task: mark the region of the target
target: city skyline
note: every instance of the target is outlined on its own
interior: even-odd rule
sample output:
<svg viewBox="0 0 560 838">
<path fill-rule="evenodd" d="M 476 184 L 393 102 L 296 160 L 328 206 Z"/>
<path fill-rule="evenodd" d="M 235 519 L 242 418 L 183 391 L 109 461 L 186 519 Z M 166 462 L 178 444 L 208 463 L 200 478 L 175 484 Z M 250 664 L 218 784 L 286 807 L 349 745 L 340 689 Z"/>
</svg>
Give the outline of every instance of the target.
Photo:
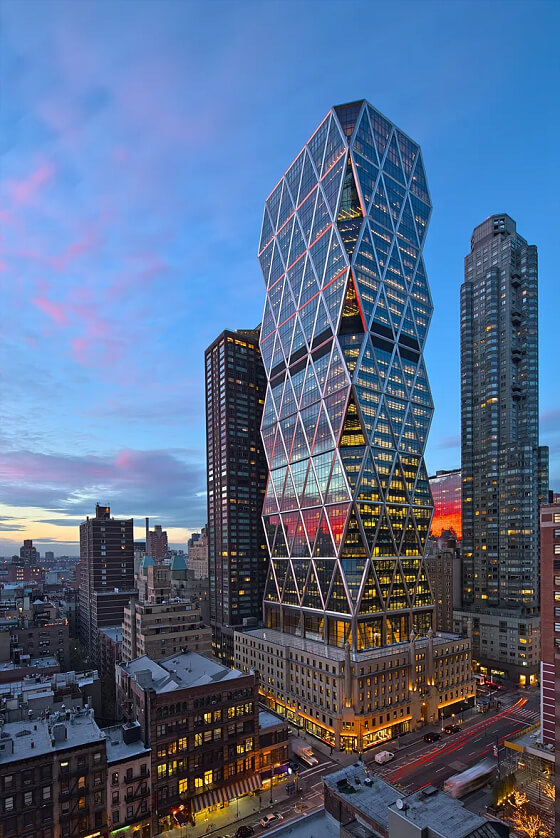
<svg viewBox="0 0 560 838">
<path fill-rule="evenodd" d="M 3 123 L 1 215 L 6 240 L 1 253 L 3 320 L 1 345 L 0 556 L 18 552 L 24 538 L 33 538 L 38 550 L 78 555 L 78 526 L 97 501 L 110 504 L 117 517 L 135 517 L 140 537 L 145 514 L 168 530 L 170 547 L 183 546 L 189 534 L 206 523 L 203 351 L 219 331 L 260 322 L 264 297 L 255 249 L 261 222 L 261 200 L 290 161 L 292 148 L 302 146 L 329 105 L 365 97 L 421 143 L 435 207 L 425 254 L 435 310 L 425 354 L 436 411 L 426 454 L 428 472 L 459 467 L 459 292 L 471 229 L 493 213 L 509 213 L 540 253 L 541 443 L 551 445 L 551 488 L 560 485 L 557 440 L 560 410 L 553 385 L 554 309 L 541 301 L 554 295 L 553 242 L 557 223 L 551 142 L 535 147 L 532 124 L 554 135 L 552 41 L 557 8 L 544 2 L 528 21 L 523 4 L 513 4 L 505 20 L 499 3 L 486 4 L 484 33 L 462 3 L 450 8 L 428 3 L 399 22 L 405 60 L 399 70 L 390 63 L 395 12 L 353 4 L 378 33 L 375 51 L 358 32 L 354 66 L 339 75 L 324 44 L 335 44 L 342 17 L 333 4 L 328 22 L 317 21 L 308 7 L 299 14 L 303 42 L 315 33 L 305 58 L 309 84 L 301 90 L 291 61 L 298 51 L 286 33 L 289 15 L 277 22 L 271 9 L 258 9 L 248 2 L 234 19 L 225 6 L 217 36 L 209 14 L 196 6 L 197 43 L 183 43 L 187 19 L 177 3 L 156 21 L 143 6 L 126 36 L 119 32 L 114 4 L 80 4 L 80 16 L 63 4 L 27 3 L 25 13 L 13 3 L 3 3 L 0 72 L 7 80 Z M 248 35 L 273 28 L 287 52 L 285 74 L 277 76 L 267 61 L 270 46 L 256 39 L 244 59 L 237 56 Z M 525 117 L 512 133 L 510 118 L 524 96 Z M 521 37 L 529 48 L 514 58 L 508 45 Z M 432 32 L 425 7 L 439 11 L 438 32 Z M 36 30 L 24 29 L 30 5 L 35 5 Z M 148 22 L 160 37 L 143 49 Z M 444 43 L 446 33 L 454 33 L 453 58 Z M 511 178 L 511 167 L 522 165 L 524 178 Z M 125 69 L 119 62 L 120 48 L 129 56 Z"/>
</svg>

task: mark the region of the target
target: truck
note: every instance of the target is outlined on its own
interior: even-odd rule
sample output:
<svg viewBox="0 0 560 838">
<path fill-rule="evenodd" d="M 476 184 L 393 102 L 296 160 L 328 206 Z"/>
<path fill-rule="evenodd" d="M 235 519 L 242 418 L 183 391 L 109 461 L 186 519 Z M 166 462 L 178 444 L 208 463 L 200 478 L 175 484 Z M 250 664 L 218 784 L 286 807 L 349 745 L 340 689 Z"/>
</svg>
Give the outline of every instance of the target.
<svg viewBox="0 0 560 838">
<path fill-rule="evenodd" d="M 447 779 L 444 784 L 444 792 L 455 798 L 459 798 L 464 796 L 477 789 L 481 788 L 492 781 L 495 777 L 496 771 L 496 765 L 489 760 L 485 760 Z"/>
<path fill-rule="evenodd" d="M 373 756 L 376 763 L 381 765 L 386 763 L 390 761 L 394 758 L 394 753 L 386 751 L 382 751 Z"/>
</svg>

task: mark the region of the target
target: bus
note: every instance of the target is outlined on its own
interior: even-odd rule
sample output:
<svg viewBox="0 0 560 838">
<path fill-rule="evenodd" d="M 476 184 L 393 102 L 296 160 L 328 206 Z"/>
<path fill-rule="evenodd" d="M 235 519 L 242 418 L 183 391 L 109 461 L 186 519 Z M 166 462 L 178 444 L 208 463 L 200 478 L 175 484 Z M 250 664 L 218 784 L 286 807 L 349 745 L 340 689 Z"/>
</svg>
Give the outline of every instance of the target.
<svg viewBox="0 0 560 838">
<path fill-rule="evenodd" d="M 495 765 L 489 761 L 483 761 L 460 773 L 454 775 L 446 780 L 444 784 L 444 791 L 454 798 L 460 798 L 475 790 L 484 786 L 495 778 Z"/>
<path fill-rule="evenodd" d="M 303 762 L 310 766 L 314 766 L 318 764 L 318 759 L 314 755 L 311 747 L 302 743 L 302 744 L 296 743 L 298 744 L 294 744 L 293 749 L 294 754 Z"/>
</svg>

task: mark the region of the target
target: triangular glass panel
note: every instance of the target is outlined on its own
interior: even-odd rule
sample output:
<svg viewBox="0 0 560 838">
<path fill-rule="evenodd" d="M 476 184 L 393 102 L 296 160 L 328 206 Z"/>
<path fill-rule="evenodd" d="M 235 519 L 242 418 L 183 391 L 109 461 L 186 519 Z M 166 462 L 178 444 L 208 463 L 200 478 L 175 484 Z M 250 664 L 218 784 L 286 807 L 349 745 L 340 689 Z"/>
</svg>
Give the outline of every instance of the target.
<svg viewBox="0 0 560 838">
<path fill-rule="evenodd" d="M 309 562 L 308 559 L 292 559 L 292 568 L 301 602 L 303 599 L 303 594 L 305 583 L 307 579 L 308 567 Z"/>
<path fill-rule="evenodd" d="M 384 448 L 388 451 L 394 451 L 394 442 L 392 434 L 392 430 L 385 411 L 383 407 L 381 407 L 375 425 L 374 431 L 372 437 L 372 444 L 380 448 Z"/>
<path fill-rule="evenodd" d="M 290 285 L 286 276 L 283 282 L 284 282 L 282 302 L 278 316 L 278 325 L 280 326 L 294 313 L 297 308 L 292 294 Z"/>
<path fill-rule="evenodd" d="M 405 422 L 402 433 L 399 445 L 399 449 L 404 453 L 411 454 L 417 454 L 421 453 L 421 447 L 418 440 L 414 424 L 409 413 Z"/>
<path fill-rule="evenodd" d="M 410 303 L 408 303 L 402 319 L 401 334 L 406 335 L 414 340 L 417 340 L 417 338 L 413 319 L 411 314 Z"/>
<path fill-rule="evenodd" d="M 335 106 L 334 110 L 344 133 L 347 137 L 351 137 L 354 131 L 355 125 L 359 115 L 363 102 L 364 101 L 357 101 L 357 102 L 345 104 L 346 105 Z"/>
<path fill-rule="evenodd" d="M 317 429 L 313 449 L 313 455 L 317 455 L 334 449 L 335 445 L 325 406 L 324 403 L 321 407 L 319 419 L 317 423 Z"/>
<path fill-rule="evenodd" d="M 281 257 L 279 246 L 277 240 L 274 243 L 274 252 L 273 254 L 269 277 L 269 287 L 274 283 L 284 274 L 285 270 L 284 264 Z"/>
<path fill-rule="evenodd" d="M 337 221 L 346 221 L 352 219 L 361 218 L 363 214 L 356 185 L 350 154 L 348 154 L 343 186 L 337 213 Z"/>
<path fill-rule="evenodd" d="M 311 243 L 315 242 L 328 227 L 332 222 L 321 188 L 319 187 L 317 201 L 310 239 Z M 322 277 L 322 270 L 317 270 L 318 277 Z"/>
<path fill-rule="evenodd" d="M 308 146 L 310 152 L 317 171 L 319 174 L 321 172 L 326 143 L 329 131 L 329 126 L 331 117 L 329 115 L 323 122 L 309 141 Z"/>
<path fill-rule="evenodd" d="M 433 412 L 433 410 L 415 404 L 411 409 L 416 429 L 416 433 L 421 444 L 423 446 L 426 440 L 430 425 Z"/>
<path fill-rule="evenodd" d="M 419 562 L 417 558 L 405 558 L 401 557 L 400 562 L 410 598 L 411 596 L 412 598 L 414 590 L 419 567 Z"/>
<path fill-rule="evenodd" d="M 272 239 L 264 248 L 258 256 L 265 284 L 269 287 L 269 277 L 274 247 L 274 242 Z"/>
<path fill-rule="evenodd" d="M 281 420 L 297 412 L 297 401 L 291 383 L 291 379 L 289 375 L 286 375 L 285 387 L 284 387 L 282 403 L 279 415 Z"/>
<path fill-rule="evenodd" d="M 299 309 L 301 309 L 314 297 L 318 294 L 319 288 L 316 281 L 315 274 L 311 260 L 308 258 L 305 266 L 305 270 L 301 288 L 299 303 Z"/>
<path fill-rule="evenodd" d="M 376 471 L 374 467 L 371 452 L 368 450 L 366 455 L 358 492 L 355 496 L 361 500 L 371 502 L 381 501 L 381 495 L 377 478 Z"/>
<path fill-rule="evenodd" d="M 297 417 L 297 425 L 293 440 L 293 445 L 291 455 L 291 461 L 294 462 L 309 457 L 309 451 L 305 433 L 302 427 L 302 417 Z"/>
<path fill-rule="evenodd" d="M 279 602 L 280 600 L 276 583 L 274 572 L 271 565 L 269 566 L 265 588 L 264 595 L 264 599 L 269 602 Z"/>
<path fill-rule="evenodd" d="M 346 363 L 343 357 L 340 353 L 336 342 L 334 342 L 329 370 L 324 389 L 325 396 L 328 396 L 349 385 L 349 380 Z"/>
<path fill-rule="evenodd" d="M 383 227 L 375 222 L 371 221 L 369 226 L 371 231 L 372 239 L 380 270 L 380 274 L 383 274 L 387 263 L 392 241 L 392 234 Z M 388 215 L 387 218 L 390 224 L 390 219 Z"/>
<path fill-rule="evenodd" d="M 314 212 L 318 193 L 318 188 L 315 188 L 306 198 L 301 206 L 299 207 L 297 212 L 299 223 L 305 239 L 308 244 L 311 240 L 310 238 Z"/>
<path fill-rule="evenodd" d="M 289 190 L 284 182 L 282 197 L 278 219 L 278 231 L 282 230 L 287 220 L 294 211 Z"/>
<path fill-rule="evenodd" d="M 372 563 L 376 573 L 379 588 L 381 595 L 386 603 L 394 577 L 396 562 L 393 560 L 374 560 Z"/>
<path fill-rule="evenodd" d="M 355 390 L 361 414 L 362 421 L 366 429 L 368 437 L 370 438 L 374 427 L 380 398 L 379 392 L 368 387 L 365 388 L 356 386 Z"/>
<path fill-rule="evenodd" d="M 346 335 L 353 335 L 363 333 L 365 329 L 363 318 L 355 288 L 352 274 L 350 273 L 344 301 L 339 329 L 339 334 Z"/>
<path fill-rule="evenodd" d="M 299 514 L 296 510 L 292 512 L 286 513 L 281 515 L 283 525 L 286 539 L 286 543 L 288 547 L 289 554 L 290 556 L 296 529 L 299 519 Z"/>
<path fill-rule="evenodd" d="M 323 290 L 323 300 L 329 313 L 334 328 L 336 328 L 344 296 L 344 291 L 347 281 L 347 273 L 345 270 Z"/>
<path fill-rule="evenodd" d="M 285 558 L 288 556 L 288 552 L 284 533 L 283 529 L 280 525 L 277 532 L 275 541 L 273 554 L 272 554 L 274 558 Z"/>
<path fill-rule="evenodd" d="M 383 494 L 386 492 L 392 467 L 393 455 L 385 449 L 372 448 L 372 454 L 377 474 L 378 482 Z"/>
<path fill-rule="evenodd" d="M 289 319 L 285 320 L 279 327 L 277 333 L 277 346 L 279 342 L 281 345 L 283 357 L 287 360 L 289 358 L 295 322 L 295 317 L 293 314 Z M 278 361 L 279 362 L 283 359 L 279 356 Z"/>
<path fill-rule="evenodd" d="M 315 434 L 317 421 L 321 404 L 316 402 L 311 405 L 301 410 L 301 420 L 307 439 L 308 446 L 311 451 Z"/>
<path fill-rule="evenodd" d="M 344 503 L 333 506 L 324 507 L 328 517 L 335 546 L 337 552 L 340 545 L 344 531 L 347 516 L 349 507 L 349 504 Z"/>
<path fill-rule="evenodd" d="M 369 550 L 371 551 L 375 543 L 375 537 L 381 511 L 382 507 L 378 504 L 367 503 L 360 500 L 357 505 Z"/>
<path fill-rule="evenodd" d="M 346 477 L 350 485 L 352 492 L 355 489 L 358 479 L 366 449 L 366 446 L 356 446 L 354 447 L 346 447 L 340 449 L 340 455 Z"/>
<path fill-rule="evenodd" d="M 308 575 L 302 604 L 304 608 L 311 608 L 319 610 L 323 610 L 324 606 L 323 600 L 321 596 L 313 563 L 309 563 Z"/>
<path fill-rule="evenodd" d="M 418 146 L 415 144 L 407 137 L 397 130 L 396 132 L 404 170 L 407 182 L 408 182 L 415 164 L 418 153 Z"/>
<path fill-rule="evenodd" d="M 427 186 L 424 170 L 420 157 L 418 157 L 411 183 L 410 188 L 412 195 L 429 205 L 430 201 Z"/>
<path fill-rule="evenodd" d="M 406 583 L 399 563 L 397 561 L 389 600 L 389 610 L 403 610 L 409 608 L 410 604 Z"/>
<path fill-rule="evenodd" d="M 301 460 L 297 462 L 292 462 L 290 467 L 298 506 L 301 506 L 301 503 L 307 470 L 308 462 L 307 460 Z"/>
<path fill-rule="evenodd" d="M 414 556 L 420 556 L 420 545 L 415 527 L 413 523 L 409 518 L 405 531 L 401 547 L 401 555 L 409 557 Z"/>
<path fill-rule="evenodd" d="M 368 389 L 377 393 L 380 389 L 376 366 L 372 347 L 369 339 L 365 339 L 363 350 L 355 376 L 355 381 L 357 385 Z"/>
<path fill-rule="evenodd" d="M 391 231 L 393 230 L 390 211 L 385 189 L 383 178 L 380 178 L 371 205 L 369 215 L 372 222 L 379 224 Z"/>
<path fill-rule="evenodd" d="M 314 344 L 323 343 L 328 338 L 332 336 L 332 330 L 330 320 L 326 308 L 322 299 L 319 299 L 318 305 L 317 316 L 314 329 L 313 338 Z"/>
<path fill-rule="evenodd" d="M 370 106 L 368 106 L 368 112 L 375 142 L 377 147 L 378 154 L 380 161 L 383 156 L 391 131 L 391 124 L 379 113 Z"/>
<path fill-rule="evenodd" d="M 340 334 L 338 340 L 349 374 L 352 375 L 356 367 L 362 346 L 363 340 L 363 334 Z"/>
<path fill-rule="evenodd" d="M 313 357 L 313 361 L 316 375 L 320 390 L 323 392 L 325 384 L 330 358 L 331 343 L 321 349 L 320 358 L 315 355 Z"/>
<path fill-rule="evenodd" d="M 406 193 L 404 187 L 388 178 L 389 179 L 385 179 L 385 185 L 388 201 L 388 206 L 393 222 L 393 228 L 397 228 Z"/>
<path fill-rule="evenodd" d="M 281 504 L 280 504 L 281 511 L 297 509 L 298 501 L 291 474 L 288 467 L 286 474 Z"/>
<path fill-rule="evenodd" d="M 338 160 L 345 150 L 345 142 L 340 130 L 337 119 L 331 119 L 323 164 L 322 173 L 323 176 L 328 173 L 334 163 Z"/>
<path fill-rule="evenodd" d="M 374 145 L 374 142 L 367 109 L 364 109 L 352 146 L 354 150 L 365 157 L 369 161 L 374 164 L 378 165 L 378 160 Z"/>
<path fill-rule="evenodd" d="M 353 394 L 351 393 L 348 403 L 343 427 L 339 445 L 340 447 L 349 446 L 362 446 L 366 445 L 366 441 L 364 437 L 357 407 Z"/>
<path fill-rule="evenodd" d="M 318 180 L 310 158 L 309 153 L 305 152 L 300 188 L 300 192 L 298 198 L 299 203 L 297 208 L 299 213 L 302 204 L 308 197 L 313 189 L 316 187 Z M 306 229 L 302 223 L 302 228 L 305 235 Z"/>
<path fill-rule="evenodd" d="M 359 239 L 362 228 L 362 220 L 357 218 L 339 222 L 338 223 L 338 229 L 341 240 L 348 255 L 351 257 Z"/>
<path fill-rule="evenodd" d="M 363 270 L 361 266 L 354 265 L 353 272 L 366 326 L 367 329 L 370 323 L 377 298 L 379 289 L 380 281 L 379 275 L 377 269 L 377 262 L 369 241 L 364 246 L 365 234 L 360 245 L 360 250 L 365 249 L 369 250 L 371 254 L 371 260 L 367 266 L 367 272 Z M 366 257 L 365 257 L 360 261 L 364 262 Z"/>
<path fill-rule="evenodd" d="M 398 355 L 395 353 L 391 369 L 386 386 L 386 394 L 396 398 L 407 399 L 407 394 L 402 373 L 400 366 Z"/>
<path fill-rule="evenodd" d="M 383 611 L 383 603 L 380 597 L 377 587 L 376 578 L 371 562 L 367 568 L 363 590 L 358 610 L 359 614 L 368 614 Z"/>
<path fill-rule="evenodd" d="M 340 431 L 341 425 L 345 410 L 346 405 L 347 393 L 347 389 L 341 389 L 325 398 L 326 411 L 328 415 L 335 439 L 337 441 Z"/>
<path fill-rule="evenodd" d="M 289 605 L 299 605 L 299 599 L 295 580 L 292 569 L 292 565 L 289 561 L 288 563 L 286 579 L 282 596 L 282 603 Z"/>
<path fill-rule="evenodd" d="M 342 183 L 344 176 L 346 161 L 346 157 L 342 156 L 328 172 L 325 176 L 322 182 L 322 186 L 326 201 L 330 211 L 331 217 L 335 218 L 337 211 Z"/>
<path fill-rule="evenodd" d="M 287 263 L 289 267 L 293 266 L 296 261 L 300 258 L 306 249 L 306 245 L 297 216 L 294 216 L 294 224 L 290 248 L 289 255 L 287 259 Z M 296 298 L 298 293 L 297 284 L 297 279 L 296 281 L 296 285 L 292 284 Z M 291 270 L 290 272 L 290 278 L 292 279 Z"/>
<path fill-rule="evenodd" d="M 325 503 L 340 503 L 351 500 L 350 498 L 344 475 L 344 472 L 337 457 L 335 456 L 327 493 Z"/>
<path fill-rule="evenodd" d="M 321 395 L 315 374 L 313 364 L 309 362 L 306 372 L 305 384 L 302 388 L 302 398 L 300 408 L 302 409 L 305 407 L 310 405 L 320 399 Z"/>
<path fill-rule="evenodd" d="M 327 258 L 323 279 L 323 289 L 324 291 L 331 281 L 342 274 L 347 267 L 345 255 L 339 242 L 337 231 L 334 227 Z"/>
<path fill-rule="evenodd" d="M 320 505 L 322 501 L 314 471 L 311 461 L 309 464 L 305 487 L 301 503 L 301 507 L 310 507 Z M 308 531 L 311 545 L 312 544 L 316 533 L 313 533 L 313 539 Z"/>
<path fill-rule="evenodd" d="M 424 552 L 432 514 L 432 508 L 428 507 L 415 507 L 412 509 L 421 545 L 421 552 Z"/>
<path fill-rule="evenodd" d="M 314 265 L 319 287 L 321 286 L 326 262 L 329 250 L 331 237 L 330 233 L 327 231 L 319 238 L 309 250 L 309 254 L 313 261 L 313 265 Z"/>
<path fill-rule="evenodd" d="M 404 424 L 406 414 L 407 402 L 395 398 L 385 399 L 385 405 L 388 413 L 395 438 L 398 439 L 401 435 Z"/>
<path fill-rule="evenodd" d="M 375 329 L 375 324 L 379 323 L 387 329 L 388 331 L 381 330 L 381 334 L 385 336 L 391 342 L 394 338 L 392 328 L 392 324 L 389 313 L 384 290 L 382 286 L 379 293 L 371 327 L 372 331 L 380 331 Z M 377 346 L 376 348 L 376 356 L 377 354 Z"/>
<path fill-rule="evenodd" d="M 273 553 L 274 542 L 277 530 L 280 520 L 277 514 L 263 515 L 263 527 L 268 546 L 269 554 Z"/>
<path fill-rule="evenodd" d="M 333 580 L 331 586 L 331 590 L 327 606 L 327 610 L 337 613 L 347 614 L 351 613 L 344 585 L 340 568 L 337 562 L 333 576 Z"/>
<path fill-rule="evenodd" d="M 413 253 L 417 256 L 416 248 L 419 244 L 409 198 L 408 196 L 402 207 L 402 215 L 398 230 L 398 236 L 400 240 L 400 246 L 405 248 L 411 244 L 414 246 Z"/>
<path fill-rule="evenodd" d="M 274 494 L 278 500 L 278 502 L 281 502 L 286 475 L 286 466 L 271 470 L 268 485 L 267 493 L 270 493 L 271 489 L 271 483 Z"/>
<path fill-rule="evenodd" d="M 284 286 L 284 280 L 282 279 L 269 289 L 267 299 L 270 303 L 273 316 L 276 323 L 279 323 L 278 318 L 280 311 Z"/>
<path fill-rule="evenodd" d="M 336 563 L 333 559 L 327 559 L 317 558 L 313 560 L 313 565 L 318 583 L 322 599 L 325 604 L 327 602 L 330 586 L 333 576 Z"/>
<path fill-rule="evenodd" d="M 367 208 L 374 190 L 378 172 L 378 168 L 359 154 L 354 153 L 354 162 L 361 194 L 362 198 L 363 206 Z"/>
<path fill-rule="evenodd" d="M 383 168 L 383 170 L 396 180 L 405 185 L 405 179 L 395 134 L 392 135 Z"/>
<path fill-rule="evenodd" d="M 418 240 L 422 245 L 430 215 L 430 208 L 412 194 L 410 198 L 418 235 Z"/>
<path fill-rule="evenodd" d="M 280 595 L 281 595 L 285 584 L 289 562 L 285 559 L 278 560 L 274 559 L 271 562 L 271 566 Z"/>
<path fill-rule="evenodd" d="M 321 513 L 321 509 L 317 507 L 313 509 L 304 509 L 302 512 L 302 518 L 309 546 L 312 554 Z M 322 501 L 319 499 L 318 504 Z"/>
<path fill-rule="evenodd" d="M 399 506 L 387 505 L 386 509 L 393 533 L 398 553 L 407 517 L 408 506 Z"/>
<path fill-rule="evenodd" d="M 269 243 L 273 235 L 273 227 L 267 207 L 265 205 L 261 232 L 261 236 L 259 246 L 259 254 L 263 250 L 265 246 Z"/>
<path fill-rule="evenodd" d="M 274 233 L 277 227 L 278 214 L 282 195 L 283 185 L 283 180 L 280 180 L 266 201 L 266 206 L 269 212 Z"/>
<path fill-rule="evenodd" d="M 267 462 L 270 468 L 273 459 L 274 443 L 276 435 L 276 426 L 273 424 L 262 428 L 262 436 Z"/>
<path fill-rule="evenodd" d="M 378 374 L 380 379 L 381 387 L 384 387 L 385 381 L 390 368 L 393 353 L 383 346 L 379 345 L 379 342 L 373 342 L 373 350 L 377 366 Z"/>
<path fill-rule="evenodd" d="M 313 457 L 313 465 L 319 489 L 323 498 L 325 497 L 329 478 L 332 467 L 332 462 L 334 455 L 332 451 Z"/>
<path fill-rule="evenodd" d="M 424 564 L 422 563 L 418 578 L 416 582 L 414 597 L 414 606 L 416 607 L 420 605 L 425 606 L 430 606 L 434 604 L 433 597 L 429 580 Z"/>
<path fill-rule="evenodd" d="M 406 493 L 405 482 L 400 466 L 400 464 L 397 457 L 393 470 L 390 483 L 386 493 L 386 499 L 387 503 L 396 504 L 408 504 L 408 498 Z"/>
<path fill-rule="evenodd" d="M 340 554 L 340 558 L 357 558 L 366 556 L 366 550 L 362 535 L 358 518 L 354 507 L 352 507 L 349 518 L 346 532 Z M 346 579 L 348 579 L 346 572 L 345 574 Z"/>
<path fill-rule="evenodd" d="M 400 458 L 407 492 L 409 497 L 411 498 L 420 462 L 420 457 L 400 454 Z"/>
<path fill-rule="evenodd" d="M 300 324 L 308 345 L 311 346 L 313 337 L 315 321 L 320 300 L 319 299 L 319 294 L 317 293 L 310 301 L 306 303 L 304 307 L 300 309 L 299 314 Z"/>
<path fill-rule="evenodd" d="M 304 158 L 304 152 L 301 152 L 287 172 L 285 176 L 285 180 L 288 185 L 294 206 L 298 206 L 298 201 L 299 187 Z"/>
<path fill-rule="evenodd" d="M 366 556 L 359 556 L 361 557 L 343 558 L 340 561 L 342 570 L 351 601 L 354 605 L 357 603 L 367 562 Z"/>
<path fill-rule="evenodd" d="M 333 542 L 325 513 L 323 511 L 318 527 L 314 550 L 314 556 L 321 557 L 333 557 L 335 553 Z M 321 587 L 325 597 L 328 592 L 328 588 Z M 331 568 L 331 576 L 329 576 L 327 584 L 330 584 L 330 580 L 332 575 L 332 566 Z M 321 582 L 321 575 L 319 575 L 319 582 Z"/>
</svg>

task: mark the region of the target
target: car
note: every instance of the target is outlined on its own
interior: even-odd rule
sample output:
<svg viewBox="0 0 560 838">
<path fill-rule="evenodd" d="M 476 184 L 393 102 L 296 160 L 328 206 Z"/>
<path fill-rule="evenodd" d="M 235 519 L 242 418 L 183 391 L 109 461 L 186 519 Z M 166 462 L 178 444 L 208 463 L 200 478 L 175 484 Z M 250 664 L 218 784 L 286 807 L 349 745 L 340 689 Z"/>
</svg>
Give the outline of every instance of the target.
<svg viewBox="0 0 560 838">
<path fill-rule="evenodd" d="M 444 728 L 444 732 L 449 735 L 457 733 L 460 731 L 460 726 L 454 724 L 450 724 Z"/>
<path fill-rule="evenodd" d="M 268 828 L 273 822 L 278 821 L 283 819 L 283 817 L 277 813 L 273 813 L 268 815 L 267 815 L 260 820 L 260 825 L 264 828 Z"/>
<path fill-rule="evenodd" d="M 374 756 L 374 759 L 377 764 L 384 764 L 394 759 L 394 753 L 386 751 L 381 751 Z"/>
<path fill-rule="evenodd" d="M 237 830 L 235 834 L 235 838 L 249 838 L 254 835 L 254 831 L 253 827 L 246 825 L 241 825 Z"/>
<path fill-rule="evenodd" d="M 437 741 L 441 738 L 441 734 L 440 734 L 436 732 L 431 732 L 424 735 L 424 741 L 430 743 Z"/>
</svg>

